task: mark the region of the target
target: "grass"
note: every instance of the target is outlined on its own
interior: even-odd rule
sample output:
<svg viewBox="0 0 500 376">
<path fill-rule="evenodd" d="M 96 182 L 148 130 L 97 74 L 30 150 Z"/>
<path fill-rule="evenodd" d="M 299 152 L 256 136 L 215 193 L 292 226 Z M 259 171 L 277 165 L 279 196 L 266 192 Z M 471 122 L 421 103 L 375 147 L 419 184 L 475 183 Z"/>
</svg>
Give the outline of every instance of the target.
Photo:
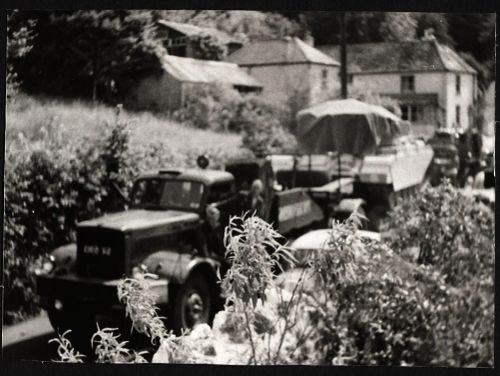
<svg viewBox="0 0 500 376">
<path fill-rule="evenodd" d="M 63 137 L 82 138 L 86 137 L 93 139 L 99 136 L 100 130 L 106 122 L 114 122 L 116 115 L 116 108 L 108 106 L 80 101 L 66 101 L 57 99 L 39 98 L 23 95 L 19 95 L 14 103 L 8 105 L 6 113 L 6 139 L 7 143 L 22 132 L 25 137 L 31 140 L 36 140 L 42 137 L 43 129 L 50 133 L 59 130 Z M 241 144 L 241 136 L 234 134 L 223 134 L 208 130 L 195 129 L 186 125 L 177 123 L 165 117 L 147 112 L 131 112 L 123 110 L 120 115 L 121 119 L 131 124 L 131 145 L 136 145 L 162 141 L 179 151 L 223 146 L 227 150 L 237 151 Z"/>
</svg>

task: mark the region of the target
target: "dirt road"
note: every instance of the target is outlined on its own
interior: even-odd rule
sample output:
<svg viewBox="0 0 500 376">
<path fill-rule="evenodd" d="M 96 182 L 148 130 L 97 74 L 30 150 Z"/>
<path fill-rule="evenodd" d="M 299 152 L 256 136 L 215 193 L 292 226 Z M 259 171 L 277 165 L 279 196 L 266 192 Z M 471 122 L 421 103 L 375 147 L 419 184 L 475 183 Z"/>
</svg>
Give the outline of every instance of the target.
<svg viewBox="0 0 500 376">
<path fill-rule="evenodd" d="M 2 358 L 6 360 L 22 359 L 25 360 L 42 360 L 47 361 L 56 357 L 56 345 L 47 342 L 56 336 L 45 313 L 37 317 L 15 325 L 3 328 L 2 339 Z"/>
</svg>

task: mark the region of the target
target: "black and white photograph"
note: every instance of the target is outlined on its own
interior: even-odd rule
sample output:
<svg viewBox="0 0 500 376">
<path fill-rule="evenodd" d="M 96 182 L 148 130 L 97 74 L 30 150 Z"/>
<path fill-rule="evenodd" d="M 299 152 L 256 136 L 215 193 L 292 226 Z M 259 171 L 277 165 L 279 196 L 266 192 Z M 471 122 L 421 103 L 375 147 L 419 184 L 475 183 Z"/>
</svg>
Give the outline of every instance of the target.
<svg viewBox="0 0 500 376">
<path fill-rule="evenodd" d="M 76 363 L 149 363 L 262 366 L 276 365 L 494 368 L 495 308 L 495 13 L 468 13 L 296 10 L 82 9 L 41 10 L 11 9 L 6 12 L 6 65 L 3 248 L 2 359 Z"/>
</svg>

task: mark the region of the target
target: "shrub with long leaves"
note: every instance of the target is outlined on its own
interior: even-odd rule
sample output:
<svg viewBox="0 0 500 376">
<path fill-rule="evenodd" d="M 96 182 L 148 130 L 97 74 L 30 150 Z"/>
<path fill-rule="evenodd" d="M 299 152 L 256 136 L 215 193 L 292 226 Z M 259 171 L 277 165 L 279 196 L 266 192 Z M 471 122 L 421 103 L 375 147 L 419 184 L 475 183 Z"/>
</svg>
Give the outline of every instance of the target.
<svg viewBox="0 0 500 376">
<path fill-rule="evenodd" d="M 224 238 L 224 243 L 226 250 L 225 257 L 230 262 L 231 266 L 221 283 L 222 292 L 229 303 L 240 301 L 245 305 L 251 304 L 255 307 L 259 299 L 265 302 L 266 298 L 266 290 L 273 282 L 273 269 L 281 267 L 281 262 L 291 263 L 293 259 L 287 249 L 277 240 L 281 237 L 272 226 L 260 218 L 247 213 L 242 217 L 231 217 L 225 231 Z"/>
<path fill-rule="evenodd" d="M 49 343 L 57 343 L 58 347 L 57 352 L 59 359 L 55 360 L 55 361 L 71 363 L 82 363 L 85 356 L 74 349 L 70 341 L 66 337 L 67 334 L 71 332 L 71 330 L 67 330 L 62 334 L 58 334 L 58 337 L 53 339 L 49 340 Z"/>
<path fill-rule="evenodd" d="M 226 299 L 227 309 L 234 313 L 229 317 L 243 317 L 245 337 L 250 343 L 251 351 L 250 364 L 274 364 L 291 362 L 293 352 L 299 347 L 299 343 L 312 333 L 298 323 L 302 317 L 302 303 L 304 280 L 301 275 L 294 283 L 290 293 L 285 296 L 283 287 L 276 283 L 276 272 L 282 270 L 283 265 L 294 266 L 295 260 L 289 250 L 280 243 L 281 237 L 272 226 L 258 217 L 246 213 L 243 217 L 232 217 L 225 232 L 224 242 L 226 247 L 226 257 L 231 265 L 221 282 L 221 289 Z M 271 318 L 266 310 L 275 311 Z M 270 296 L 273 302 L 267 303 Z"/>
<path fill-rule="evenodd" d="M 126 315 L 132 322 L 131 330 L 135 330 L 139 333 L 145 334 L 150 338 L 152 343 L 160 341 L 167 337 L 167 331 L 161 318 L 157 313 L 158 308 L 155 304 L 155 299 L 149 287 L 149 280 L 157 276 L 147 273 L 133 278 L 126 278 L 122 280 L 118 287 L 118 298 L 126 306 Z"/>
<path fill-rule="evenodd" d="M 98 324 L 96 333 L 92 336 L 91 341 L 92 346 L 97 357 L 97 362 L 102 363 L 145 363 L 146 361 L 143 355 L 147 352 L 137 352 L 126 347 L 128 341 L 119 341 L 118 339 L 121 335 L 112 333 L 118 329 L 111 328 L 105 328 L 101 329 Z"/>
</svg>

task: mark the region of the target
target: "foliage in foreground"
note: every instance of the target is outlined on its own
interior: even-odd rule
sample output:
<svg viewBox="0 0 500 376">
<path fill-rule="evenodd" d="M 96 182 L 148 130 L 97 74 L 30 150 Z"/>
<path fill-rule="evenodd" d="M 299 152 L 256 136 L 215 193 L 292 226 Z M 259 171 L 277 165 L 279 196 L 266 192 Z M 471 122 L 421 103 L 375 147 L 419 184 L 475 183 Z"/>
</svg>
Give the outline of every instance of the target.
<svg viewBox="0 0 500 376">
<path fill-rule="evenodd" d="M 179 338 L 167 333 L 147 297 L 147 285 L 143 281 L 125 280 L 119 290 L 135 329 L 160 340 L 160 348 L 153 360 L 186 363 L 212 363 L 219 351 L 236 351 L 231 360 L 239 364 L 295 364 L 493 366 L 493 286 L 487 280 L 475 281 L 478 276 L 468 275 L 465 267 L 461 283 L 453 286 L 439 264 L 419 264 L 401 257 L 386 244 L 362 238 L 357 230 L 361 220 L 354 215 L 342 223 L 333 223 L 329 239 L 322 250 L 305 255 L 307 267 L 290 269 L 276 276 L 281 265 L 293 266 L 295 261 L 292 252 L 281 245 L 278 234 L 267 223 L 256 217 L 232 218 L 225 234 L 226 255 L 232 262 L 230 269 L 221 279 L 221 288 L 227 300 L 224 310 L 216 315 L 212 335 L 211 328 L 200 326 Z M 209 331 L 203 338 L 211 338 L 208 352 L 201 350 L 190 336 L 198 331 Z M 479 259 L 478 267 L 492 276 L 493 270 Z M 429 187 L 411 201 L 416 203 L 429 193 Z M 75 359 L 75 354 L 69 350 L 61 359 Z M 450 193 L 451 188 L 446 185 L 437 189 Z M 127 361 L 136 361 L 137 356 L 130 355 Z M 217 352 L 212 345 L 218 341 Z M 465 206 L 476 206 L 472 201 Z M 116 352 L 117 342 L 111 351 Z"/>
<path fill-rule="evenodd" d="M 492 211 L 472 198 L 464 195 L 446 181 L 436 188 L 426 186 L 416 198 L 400 203 L 391 214 L 387 226 L 393 230 L 387 232 L 387 242 L 404 256 L 409 254 L 408 249 L 414 249 L 418 254 L 417 261 L 421 269 L 433 270 L 433 274 L 420 276 L 424 281 L 424 285 L 434 304 L 437 312 L 432 328 L 439 339 L 436 345 L 440 347 L 436 354 L 440 355 L 438 362 L 452 365 L 493 364 L 494 297 L 494 220 Z"/>
</svg>

